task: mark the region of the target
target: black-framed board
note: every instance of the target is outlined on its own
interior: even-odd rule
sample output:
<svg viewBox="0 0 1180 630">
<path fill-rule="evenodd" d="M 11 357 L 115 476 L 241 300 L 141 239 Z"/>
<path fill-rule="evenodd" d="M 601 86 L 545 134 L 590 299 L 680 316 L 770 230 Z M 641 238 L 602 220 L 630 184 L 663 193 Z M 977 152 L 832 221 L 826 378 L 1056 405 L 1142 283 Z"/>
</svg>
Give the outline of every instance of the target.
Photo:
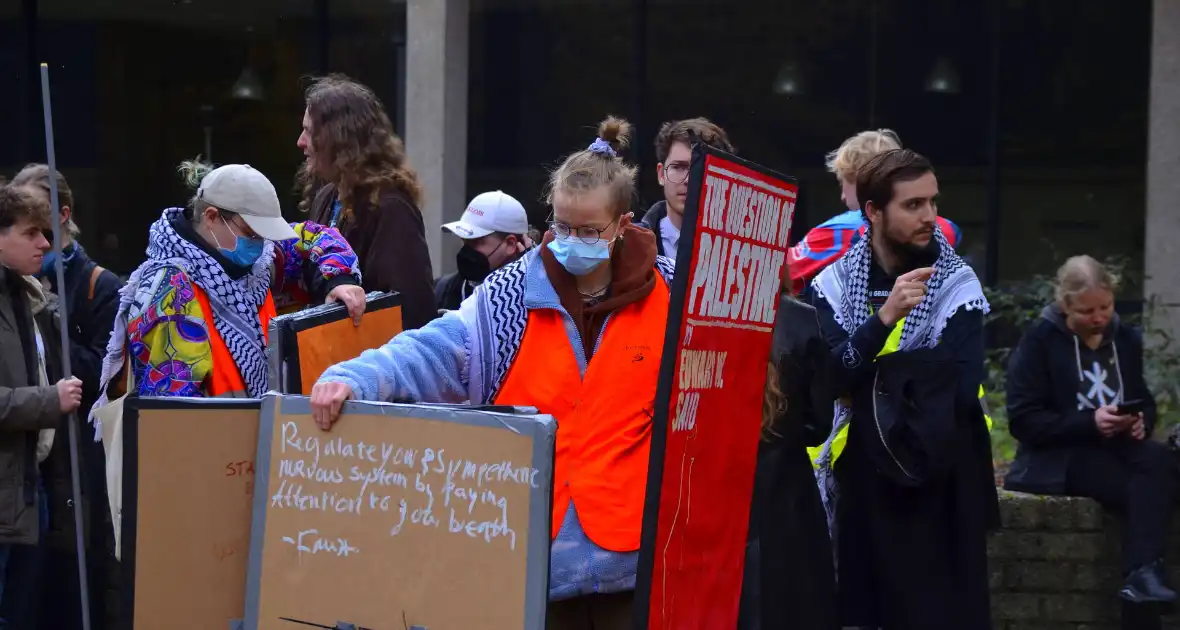
<svg viewBox="0 0 1180 630">
<path fill-rule="evenodd" d="M 271 394 L 264 397 L 258 451 L 244 629 L 281 630 L 302 627 L 292 620 L 332 627 L 341 622 L 377 629 L 422 627 L 431 630 L 544 630 L 547 605 L 552 484 L 557 421 L 532 409 L 498 407 L 510 413 L 457 405 L 411 405 L 349 401 L 330 433 L 315 426 L 307 397 Z"/>
<path fill-rule="evenodd" d="M 366 297 L 366 310 L 359 327 L 353 325 L 344 306 L 338 303 L 322 305 L 272 318 L 268 330 L 267 348 L 270 388 L 276 391 L 291 394 L 309 393 L 312 386 L 325 369 L 335 364 L 355 357 L 365 350 L 380 347 L 402 331 L 402 301 L 399 293 L 370 292 Z"/>
</svg>

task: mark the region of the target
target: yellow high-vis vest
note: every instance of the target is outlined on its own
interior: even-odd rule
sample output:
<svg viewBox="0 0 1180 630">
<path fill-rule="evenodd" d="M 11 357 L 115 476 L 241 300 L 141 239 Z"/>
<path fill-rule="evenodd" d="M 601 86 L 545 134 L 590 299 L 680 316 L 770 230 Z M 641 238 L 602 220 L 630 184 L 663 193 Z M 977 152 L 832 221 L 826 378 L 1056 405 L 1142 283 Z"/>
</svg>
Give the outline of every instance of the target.
<svg viewBox="0 0 1180 630">
<path fill-rule="evenodd" d="M 901 318 L 891 331 L 882 350 L 878 353 L 877 358 L 899 350 L 905 318 Z M 831 460 L 833 465 L 841 454 L 846 444 L 849 424 L 845 424 L 837 434 L 832 438 L 831 453 Z M 978 391 L 979 400 L 983 411 L 989 433 L 992 429 L 993 422 L 986 404 L 984 400 L 985 392 L 981 384 Z M 808 452 L 814 467 L 818 468 L 818 460 L 823 449 L 824 444 L 813 447 L 808 447 Z"/>
</svg>

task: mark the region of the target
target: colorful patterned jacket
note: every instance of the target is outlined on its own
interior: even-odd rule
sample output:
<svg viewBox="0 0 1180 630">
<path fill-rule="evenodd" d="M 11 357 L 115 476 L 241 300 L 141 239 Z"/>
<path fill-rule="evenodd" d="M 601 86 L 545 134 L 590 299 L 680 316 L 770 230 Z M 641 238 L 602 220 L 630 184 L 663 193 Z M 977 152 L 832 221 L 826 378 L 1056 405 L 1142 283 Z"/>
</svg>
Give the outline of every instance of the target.
<svg viewBox="0 0 1180 630">
<path fill-rule="evenodd" d="M 142 278 L 134 289 L 136 305 L 127 326 L 126 346 L 129 351 L 136 389 L 140 396 L 173 397 L 207 397 L 206 379 L 214 367 L 207 322 L 193 291 L 193 283 L 181 268 L 169 266 Z M 325 293 L 338 284 L 360 284 L 351 274 L 357 263 L 356 255 L 337 230 L 309 222 L 291 224 L 298 236 L 294 241 L 275 242 L 275 257 L 271 293 L 280 312 L 311 304 L 313 293 Z"/>
<path fill-rule="evenodd" d="M 864 235 L 867 225 L 861 210 L 850 210 L 829 219 L 809 231 L 799 243 L 789 250 L 788 261 L 792 290 L 797 295 L 807 287 L 808 283 L 824 269 L 845 254 Z M 958 247 L 961 240 L 961 230 L 951 221 L 940 216 L 937 220 L 938 225 L 952 247 Z"/>
</svg>

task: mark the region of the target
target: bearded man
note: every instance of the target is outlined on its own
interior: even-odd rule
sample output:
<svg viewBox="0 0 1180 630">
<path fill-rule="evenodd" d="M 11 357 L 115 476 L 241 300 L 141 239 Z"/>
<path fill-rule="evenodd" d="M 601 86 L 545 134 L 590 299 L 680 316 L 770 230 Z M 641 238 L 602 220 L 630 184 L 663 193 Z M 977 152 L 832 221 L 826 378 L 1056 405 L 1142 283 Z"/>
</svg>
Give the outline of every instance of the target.
<svg viewBox="0 0 1180 630">
<path fill-rule="evenodd" d="M 986 532 L 998 525 L 999 515 L 987 426 L 977 393 L 984 375 L 983 323 L 988 304 L 975 273 L 953 250 L 937 223 L 938 182 L 930 162 L 914 151 L 899 149 L 880 153 L 857 173 L 856 189 L 869 228 L 864 238 L 813 281 L 815 307 L 831 350 L 830 377 L 839 398 L 835 427 L 817 462 L 817 472 L 836 543 L 842 624 L 893 630 L 991 629 L 986 548 Z M 833 466 L 832 441 L 848 426 L 839 462 Z"/>
</svg>

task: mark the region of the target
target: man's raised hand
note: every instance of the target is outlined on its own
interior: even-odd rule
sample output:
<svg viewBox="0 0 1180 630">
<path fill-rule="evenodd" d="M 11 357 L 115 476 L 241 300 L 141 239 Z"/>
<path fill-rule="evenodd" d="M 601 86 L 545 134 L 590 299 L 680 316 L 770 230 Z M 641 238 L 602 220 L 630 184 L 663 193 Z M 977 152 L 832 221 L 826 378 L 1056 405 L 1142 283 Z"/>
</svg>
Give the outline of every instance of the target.
<svg viewBox="0 0 1180 630">
<path fill-rule="evenodd" d="M 890 294 L 878 315 L 883 324 L 890 328 L 907 315 L 924 299 L 927 293 L 926 283 L 935 271 L 933 267 L 926 267 L 913 270 L 898 277 Z"/>
</svg>

